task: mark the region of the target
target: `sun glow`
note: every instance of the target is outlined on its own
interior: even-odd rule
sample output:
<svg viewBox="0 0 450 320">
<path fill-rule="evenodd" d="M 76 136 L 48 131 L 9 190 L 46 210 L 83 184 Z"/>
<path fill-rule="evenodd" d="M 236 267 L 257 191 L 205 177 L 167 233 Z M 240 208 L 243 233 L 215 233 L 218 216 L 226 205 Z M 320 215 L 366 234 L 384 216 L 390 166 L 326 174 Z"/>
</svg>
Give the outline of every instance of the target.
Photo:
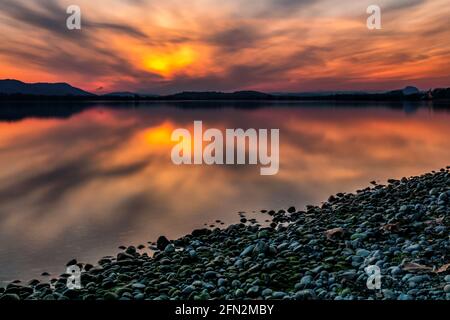
<svg viewBox="0 0 450 320">
<path fill-rule="evenodd" d="M 146 68 L 150 70 L 166 77 L 171 75 L 182 70 L 191 65 L 195 62 L 196 55 L 193 49 L 189 47 L 183 47 L 173 51 L 167 52 L 163 52 L 151 54 L 146 57 L 144 63 Z"/>
<path fill-rule="evenodd" d="M 145 142 L 151 145 L 160 145 L 158 146 L 165 145 L 169 145 L 172 143 L 171 140 L 171 136 L 173 129 L 173 125 L 170 123 L 164 123 L 158 127 L 150 128 L 144 131 L 144 136 Z"/>
</svg>

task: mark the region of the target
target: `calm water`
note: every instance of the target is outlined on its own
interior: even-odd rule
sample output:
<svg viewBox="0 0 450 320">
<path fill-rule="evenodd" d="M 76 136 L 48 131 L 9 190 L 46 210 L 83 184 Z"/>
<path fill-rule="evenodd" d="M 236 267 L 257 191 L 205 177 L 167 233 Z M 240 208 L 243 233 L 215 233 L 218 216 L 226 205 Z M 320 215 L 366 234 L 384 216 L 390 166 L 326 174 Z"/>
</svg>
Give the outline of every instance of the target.
<svg viewBox="0 0 450 320">
<path fill-rule="evenodd" d="M 119 245 L 137 245 L 156 240 L 159 235 L 178 237 L 217 219 L 230 223 L 238 221 L 237 212 L 284 208 L 293 204 L 300 208 L 308 204 L 318 204 L 336 192 L 351 192 L 368 185 L 371 180 L 383 182 L 387 179 L 419 174 L 450 165 L 450 109 L 433 106 L 392 105 L 305 103 L 272 105 L 247 103 L 238 105 L 210 103 L 206 104 L 190 102 L 175 105 L 156 103 L 132 107 L 128 104 L 57 106 L 0 106 L 0 218 L 0 281 L 37 278 L 43 272 L 62 273 L 66 262 L 74 257 L 83 262 L 95 262 L 102 256 L 115 254 Z M 170 134 L 175 127 L 191 128 L 194 120 L 203 120 L 204 127 L 227 128 L 280 128 L 280 170 L 277 176 L 260 176 L 258 166 L 174 166 L 169 158 L 171 149 Z"/>
</svg>

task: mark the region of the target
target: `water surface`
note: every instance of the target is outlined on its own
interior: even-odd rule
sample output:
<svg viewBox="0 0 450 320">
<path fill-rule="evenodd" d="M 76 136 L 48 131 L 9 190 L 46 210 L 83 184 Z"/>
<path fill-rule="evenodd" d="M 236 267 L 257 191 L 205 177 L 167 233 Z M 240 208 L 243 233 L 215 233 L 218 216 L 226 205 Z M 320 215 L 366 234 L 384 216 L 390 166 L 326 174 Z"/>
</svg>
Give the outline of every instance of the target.
<svg viewBox="0 0 450 320">
<path fill-rule="evenodd" d="M 386 179 L 421 174 L 450 164 L 450 113 L 446 106 L 438 108 L 429 103 L 420 105 L 360 103 L 356 104 L 324 102 L 272 104 L 264 103 L 204 103 L 196 102 L 132 104 L 126 103 L 98 103 L 91 105 L 82 102 L 63 105 L 50 102 L 37 106 L 0 104 L 0 281 L 37 278 L 44 270 L 56 275 L 64 271 L 64 264 L 72 258 L 91 263 L 106 255 L 115 254 L 119 245 L 137 245 L 156 240 L 159 235 L 178 237 L 218 219 L 228 223 L 238 222 L 237 212 L 285 208 L 292 205 L 302 209 L 306 204 L 318 204 L 337 192 L 353 192 L 374 180 L 384 183 Z M 202 120 L 205 128 L 280 128 L 280 170 L 277 176 L 260 176 L 258 166 L 174 166 L 169 155 L 173 144 L 169 137 L 175 128 L 192 128 L 194 120 Z"/>
</svg>

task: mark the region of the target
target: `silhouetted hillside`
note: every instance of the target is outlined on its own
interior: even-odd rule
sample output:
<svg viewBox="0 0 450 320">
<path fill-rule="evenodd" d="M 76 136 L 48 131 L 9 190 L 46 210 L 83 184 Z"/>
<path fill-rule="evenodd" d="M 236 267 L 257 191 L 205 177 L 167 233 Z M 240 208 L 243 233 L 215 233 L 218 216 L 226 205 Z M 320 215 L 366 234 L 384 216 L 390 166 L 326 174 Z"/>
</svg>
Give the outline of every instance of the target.
<svg viewBox="0 0 450 320">
<path fill-rule="evenodd" d="M 431 93 L 433 99 L 450 99 L 450 88 L 437 88 L 439 89 L 434 89 Z"/>
<path fill-rule="evenodd" d="M 267 100 L 273 99 L 276 97 L 269 94 L 253 91 L 239 91 L 231 93 L 217 92 L 184 92 L 172 95 L 162 97 L 158 97 L 168 100 Z"/>
<path fill-rule="evenodd" d="M 162 96 L 152 95 L 144 95 L 131 92 L 115 92 L 103 95 L 95 95 L 65 83 L 41 83 L 29 84 L 14 80 L 0 80 L 0 100 L 18 101 L 23 100 L 37 101 L 42 100 L 92 100 L 97 101 L 101 100 L 136 101 L 213 101 L 221 100 L 250 101 L 263 101 L 267 100 L 276 101 L 290 101 L 325 100 L 348 101 L 408 101 L 431 100 L 443 100 L 450 99 L 450 88 L 443 88 L 431 90 L 427 92 L 421 91 L 415 87 L 409 86 L 403 89 L 384 92 L 379 92 L 375 93 L 359 91 L 349 92 L 336 92 L 280 93 L 269 94 L 255 91 L 239 91 L 230 93 L 222 92 L 183 92 L 175 94 Z"/>
<path fill-rule="evenodd" d="M 8 80 L 0 80 L 0 95 L 25 95 L 48 96 L 94 96 L 93 94 L 72 86 L 66 83 L 26 83 L 16 80 L 6 79 Z"/>
</svg>

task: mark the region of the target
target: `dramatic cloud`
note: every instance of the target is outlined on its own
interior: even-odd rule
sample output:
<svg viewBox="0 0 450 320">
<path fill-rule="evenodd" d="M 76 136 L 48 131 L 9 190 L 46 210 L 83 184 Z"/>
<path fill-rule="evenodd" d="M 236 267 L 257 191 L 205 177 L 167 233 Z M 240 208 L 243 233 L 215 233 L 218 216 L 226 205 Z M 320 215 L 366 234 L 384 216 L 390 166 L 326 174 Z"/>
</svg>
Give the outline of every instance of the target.
<svg viewBox="0 0 450 320">
<path fill-rule="evenodd" d="M 15 78 L 25 81 L 64 81 L 94 92 L 125 90 L 153 93 L 165 93 L 186 90 L 230 90 L 250 89 L 270 91 L 295 91 L 359 89 L 377 90 L 413 84 L 424 88 L 450 85 L 450 48 L 448 22 L 450 11 L 446 0 L 379 0 L 382 11 L 382 29 L 370 31 L 366 27 L 366 8 L 373 2 L 368 0 L 358 1 L 343 0 L 338 3 L 330 0 L 270 0 L 254 1 L 232 0 L 226 2 L 215 0 L 173 0 L 167 1 L 137 0 L 98 2 L 83 0 L 77 1 L 82 11 L 82 30 L 67 30 L 66 25 L 66 9 L 72 2 L 64 0 L 1 0 L 0 5 L 0 78 Z"/>
</svg>

